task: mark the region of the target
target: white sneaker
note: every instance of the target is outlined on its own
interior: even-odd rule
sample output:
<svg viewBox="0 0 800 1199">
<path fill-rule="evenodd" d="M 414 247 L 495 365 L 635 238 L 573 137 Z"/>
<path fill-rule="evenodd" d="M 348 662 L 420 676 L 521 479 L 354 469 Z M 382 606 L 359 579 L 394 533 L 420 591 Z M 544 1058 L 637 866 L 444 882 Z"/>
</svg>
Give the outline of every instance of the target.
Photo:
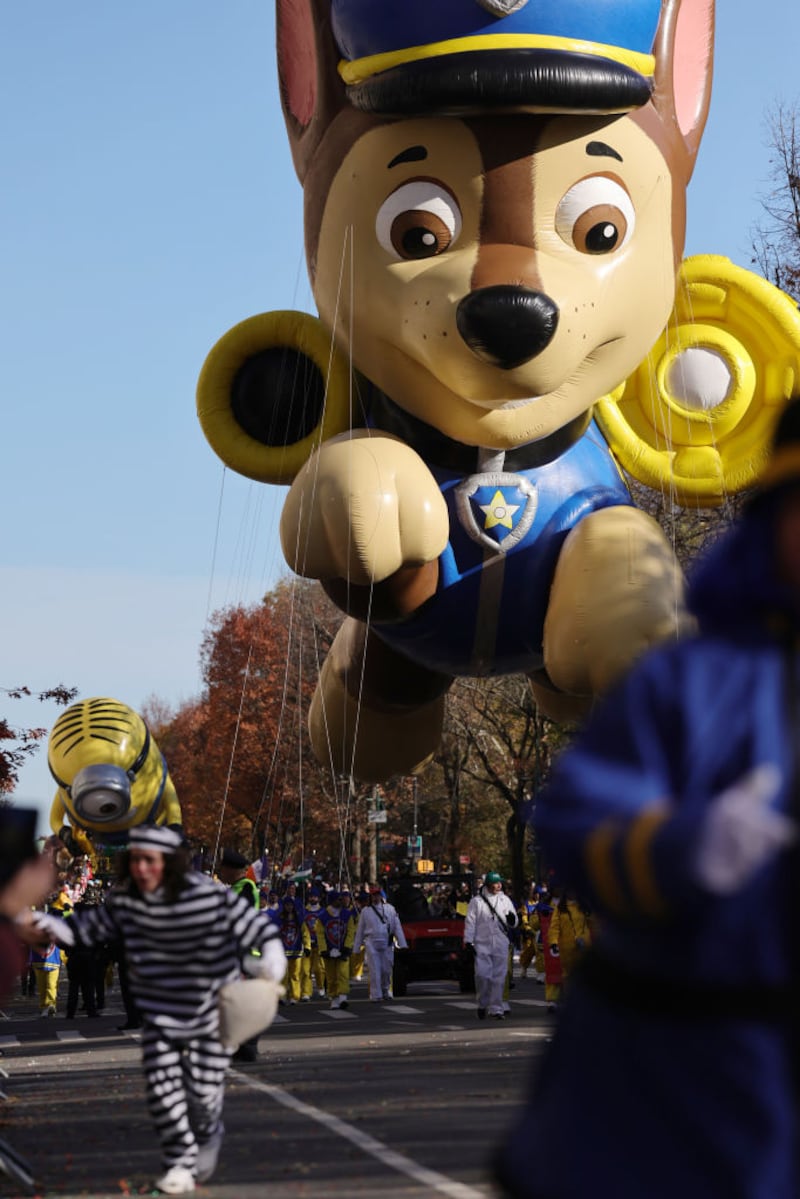
<svg viewBox="0 0 800 1199">
<path fill-rule="evenodd" d="M 330 1005 L 330 1009 L 337 1009 L 341 1006 L 342 998 L 341 996 L 336 996 L 331 1000 Z"/>
<path fill-rule="evenodd" d="M 172 1167 L 160 1178 L 154 1184 L 156 1189 L 165 1194 L 174 1195 L 187 1194 L 195 1191 L 195 1177 L 189 1169 L 179 1165 Z"/>
</svg>

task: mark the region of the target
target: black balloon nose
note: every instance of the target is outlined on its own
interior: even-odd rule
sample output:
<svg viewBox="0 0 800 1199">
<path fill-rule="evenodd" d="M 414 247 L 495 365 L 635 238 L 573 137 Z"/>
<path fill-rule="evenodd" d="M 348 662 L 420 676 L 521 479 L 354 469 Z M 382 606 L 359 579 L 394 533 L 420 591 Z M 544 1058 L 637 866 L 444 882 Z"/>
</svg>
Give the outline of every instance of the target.
<svg viewBox="0 0 800 1199">
<path fill-rule="evenodd" d="M 525 288 L 507 285 L 500 285 L 480 289 L 463 298 L 457 307 L 457 325 L 460 335 L 476 356 L 504 370 L 510 370 L 523 364 L 539 354 L 551 341 L 558 323 L 558 308 L 546 295 Z"/>
</svg>

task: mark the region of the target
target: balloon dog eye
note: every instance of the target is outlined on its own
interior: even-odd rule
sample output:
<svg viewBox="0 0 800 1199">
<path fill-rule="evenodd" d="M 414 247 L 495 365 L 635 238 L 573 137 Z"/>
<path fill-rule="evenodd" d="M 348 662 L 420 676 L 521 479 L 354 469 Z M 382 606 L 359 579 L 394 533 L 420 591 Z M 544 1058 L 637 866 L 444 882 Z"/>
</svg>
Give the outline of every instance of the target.
<svg viewBox="0 0 800 1199">
<path fill-rule="evenodd" d="M 619 249 L 629 240 L 635 225 L 635 214 L 630 197 L 623 187 L 612 179 L 605 176 L 596 176 L 581 180 L 563 196 L 557 208 L 555 222 L 557 232 L 565 242 L 585 254 L 607 254 Z"/>
<path fill-rule="evenodd" d="M 442 253 L 456 240 L 461 230 L 461 212 L 453 196 L 440 185 L 428 180 L 415 180 L 402 185 L 386 199 L 378 212 L 376 220 L 376 232 L 379 243 L 395 258 L 413 260 L 432 257 Z"/>
</svg>

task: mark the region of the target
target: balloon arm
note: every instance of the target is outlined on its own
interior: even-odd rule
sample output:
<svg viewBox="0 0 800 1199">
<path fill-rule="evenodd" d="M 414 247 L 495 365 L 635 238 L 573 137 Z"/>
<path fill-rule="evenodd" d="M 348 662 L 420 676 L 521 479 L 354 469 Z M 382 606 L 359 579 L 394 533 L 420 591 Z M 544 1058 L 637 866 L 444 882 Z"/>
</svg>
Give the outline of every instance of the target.
<svg viewBox="0 0 800 1199">
<path fill-rule="evenodd" d="M 327 441 L 311 458 L 290 487 L 281 519 L 281 542 L 286 560 L 297 573 L 314 579 L 346 579 L 359 587 L 380 583 L 403 569 L 435 561 L 447 545 L 450 530 L 447 507 L 432 473 L 417 452 L 396 438 L 362 429 Z"/>
</svg>

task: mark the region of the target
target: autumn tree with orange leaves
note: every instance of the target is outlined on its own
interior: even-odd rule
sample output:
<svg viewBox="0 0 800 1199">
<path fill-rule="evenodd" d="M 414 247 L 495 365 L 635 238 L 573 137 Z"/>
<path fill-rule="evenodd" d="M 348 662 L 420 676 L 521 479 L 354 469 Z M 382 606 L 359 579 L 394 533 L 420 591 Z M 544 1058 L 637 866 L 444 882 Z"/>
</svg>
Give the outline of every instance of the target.
<svg viewBox="0 0 800 1199">
<path fill-rule="evenodd" d="M 187 833 L 214 855 L 221 846 L 230 845 L 256 857 L 265 845 L 274 859 L 292 856 L 299 861 L 312 855 L 331 857 L 339 843 L 336 788 L 329 775 L 312 756 L 306 726 L 308 709 L 321 664 L 342 618 L 318 585 L 294 578 L 281 581 L 258 605 L 229 607 L 212 616 L 200 650 L 204 692 L 199 699 L 184 705 L 169 719 L 151 707 L 144 712 L 165 754 L 179 796 Z"/>
</svg>

